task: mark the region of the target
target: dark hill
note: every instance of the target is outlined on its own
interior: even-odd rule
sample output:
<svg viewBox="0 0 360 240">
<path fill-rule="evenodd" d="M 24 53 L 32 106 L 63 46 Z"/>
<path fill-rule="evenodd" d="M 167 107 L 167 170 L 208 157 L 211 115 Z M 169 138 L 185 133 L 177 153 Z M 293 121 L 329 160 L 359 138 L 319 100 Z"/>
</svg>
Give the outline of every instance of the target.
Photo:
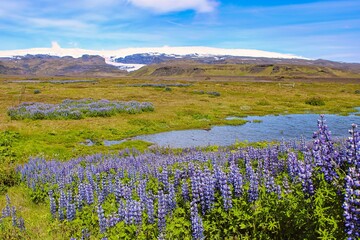
<svg viewBox="0 0 360 240">
<path fill-rule="evenodd" d="M 12 58 L 0 58 L 0 74 L 9 75 L 23 75 L 46 76 L 78 76 L 82 75 L 94 76 L 123 75 L 127 73 L 114 66 L 106 64 L 104 59 L 99 56 L 95 56 L 85 55 L 79 58 L 67 57 L 60 57 L 44 55 L 25 55 L 27 56 Z"/>
</svg>

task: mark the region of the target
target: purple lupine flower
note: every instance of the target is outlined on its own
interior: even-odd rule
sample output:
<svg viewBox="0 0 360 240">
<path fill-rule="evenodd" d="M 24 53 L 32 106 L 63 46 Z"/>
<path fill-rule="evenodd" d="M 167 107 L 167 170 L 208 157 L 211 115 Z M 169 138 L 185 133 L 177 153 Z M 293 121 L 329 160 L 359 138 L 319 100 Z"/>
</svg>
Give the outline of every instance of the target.
<svg viewBox="0 0 360 240">
<path fill-rule="evenodd" d="M 89 183 L 92 187 L 95 187 L 95 183 L 93 177 L 93 175 L 91 171 L 86 171 L 86 175 Z"/>
<path fill-rule="evenodd" d="M 78 189 L 79 199 L 81 199 L 83 201 L 87 199 L 86 192 L 86 188 L 85 184 L 81 183 L 78 185 Z"/>
<path fill-rule="evenodd" d="M 127 185 L 123 185 L 122 188 L 122 192 L 123 196 L 125 199 L 125 200 L 129 201 L 127 200 L 131 200 L 132 196 L 132 189 Z"/>
<path fill-rule="evenodd" d="M 105 198 L 103 190 L 97 185 L 99 184 L 95 184 L 95 190 L 97 195 L 98 203 L 102 204 L 104 202 Z"/>
<path fill-rule="evenodd" d="M 299 177 L 303 187 L 303 192 L 310 196 L 314 194 L 314 188 L 312 179 L 312 175 L 313 169 L 310 162 L 309 163 L 309 159 L 305 154 L 305 160 L 303 163 L 299 164 Z"/>
<path fill-rule="evenodd" d="M 199 216 L 196 202 L 192 200 L 191 205 L 191 210 L 190 208 L 191 215 L 192 233 L 193 239 L 204 239 L 204 236 L 203 231 L 204 231 L 201 217 Z"/>
<path fill-rule="evenodd" d="M 264 180 L 265 178 L 265 183 L 266 191 L 267 193 L 271 193 L 276 192 L 277 188 L 277 187 L 275 183 L 274 177 L 272 176 L 268 173 L 267 172 L 265 176 Z"/>
<path fill-rule="evenodd" d="M 62 207 L 61 209 L 59 208 L 58 212 L 59 216 L 59 220 L 61 221 L 65 219 L 64 213 L 64 209 Z"/>
<path fill-rule="evenodd" d="M 106 219 L 106 227 L 109 228 L 114 227 L 119 221 L 120 223 L 120 220 L 118 214 L 114 213 L 116 214 L 113 214 Z"/>
<path fill-rule="evenodd" d="M 245 176 L 247 181 L 250 181 L 253 174 L 254 174 L 254 170 L 253 170 L 250 158 L 248 155 L 245 155 L 245 160 L 244 158 L 245 164 Z"/>
<path fill-rule="evenodd" d="M 283 179 L 283 180 L 282 184 L 283 183 L 284 194 L 286 195 L 291 193 L 292 191 L 290 188 L 288 179 L 285 175 Z"/>
<path fill-rule="evenodd" d="M 119 201 L 118 213 L 119 221 L 121 221 L 125 219 L 126 211 L 123 201 Z"/>
<path fill-rule="evenodd" d="M 302 152 L 304 152 L 308 151 L 308 146 L 306 144 L 306 140 L 302 135 L 300 138 L 300 146 L 299 150 Z"/>
<path fill-rule="evenodd" d="M 174 184 L 170 183 L 169 184 L 168 204 L 170 213 L 172 211 L 176 208 L 176 202 L 175 189 Z"/>
<path fill-rule="evenodd" d="M 113 180 L 113 176 L 112 174 L 108 174 L 107 181 L 107 190 L 108 194 L 107 192 L 108 195 L 112 193 L 114 193 L 114 188 L 112 180 Z"/>
<path fill-rule="evenodd" d="M 199 176 L 199 183 L 198 188 L 200 200 L 199 203 L 201 207 L 203 213 L 205 214 L 205 212 L 207 209 L 206 203 L 205 190 L 206 185 L 205 184 L 205 179 L 204 175 L 200 170 L 198 174 Z"/>
<path fill-rule="evenodd" d="M 281 153 L 285 153 L 289 150 L 288 149 L 286 142 L 284 138 L 282 138 L 280 142 L 279 148 L 279 152 Z"/>
<path fill-rule="evenodd" d="M 236 197 L 240 197 L 242 195 L 243 187 L 243 179 L 239 169 L 236 165 L 234 161 L 231 161 L 230 163 L 229 182 L 233 185 L 235 198 Z"/>
<path fill-rule="evenodd" d="M 117 202 L 120 202 L 121 201 L 122 193 L 122 185 L 120 180 L 118 176 L 115 179 L 115 184 L 114 191 L 115 197 Z"/>
<path fill-rule="evenodd" d="M 205 168 L 202 180 L 204 184 L 203 194 L 204 196 L 205 201 L 203 202 L 205 203 L 202 207 L 203 214 L 205 214 L 205 212 L 212 209 L 213 208 L 213 204 L 215 201 L 215 180 L 211 172 L 208 168 Z"/>
<path fill-rule="evenodd" d="M 67 204 L 67 200 L 65 192 L 61 189 L 60 188 L 60 192 L 59 205 L 59 209 L 61 209 L 65 208 Z"/>
<path fill-rule="evenodd" d="M 83 200 L 80 194 L 81 193 L 79 193 L 75 195 L 75 199 L 76 207 L 79 211 L 81 211 L 83 207 Z"/>
<path fill-rule="evenodd" d="M 56 218 L 56 206 L 57 208 L 55 198 L 53 196 L 53 191 L 51 190 L 49 190 L 50 207 L 50 211 L 52 215 L 53 218 Z"/>
<path fill-rule="evenodd" d="M 359 205 L 360 199 L 360 170 L 356 167 L 350 167 L 347 175 L 345 179 L 345 194 L 343 206 L 344 209 L 345 225 L 346 232 L 348 236 L 348 239 L 358 239 L 360 236 L 360 209 Z"/>
<path fill-rule="evenodd" d="M 195 167 L 193 163 L 194 162 L 190 162 L 188 165 L 188 169 L 189 177 L 192 177 L 195 171 Z"/>
<path fill-rule="evenodd" d="M 139 196 L 142 208 L 143 210 L 145 207 L 147 199 L 146 192 L 146 180 L 144 179 L 142 180 L 140 180 L 140 182 L 137 188 L 138 196 Z"/>
<path fill-rule="evenodd" d="M 89 206 L 90 205 L 94 203 L 94 196 L 93 189 L 91 185 L 92 184 L 85 184 L 85 186 L 84 186 L 86 197 L 85 195 L 86 202 Z"/>
<path fill-rule="evenodd" d="M 174 187 L 177 188 L 179 186 L 181 178 L 182 172 L 181 170 L 177 169 L 176 170 L 174 176 Z"/>
<path fill-rule="evenodd" d="M 328 129 L 324 115 L 320 115 L 320 119 L 318 121 L 318 131 L 314 133 L 313 149 L 313 153 L 315 160 L 316 164 L 320 167 L 322 172 L 324 173 L 325 179 L 327 182 L 331 183 L 333 180 L 338 178 L 338 175 L 335 170 L 338 166 L 337 165 L 339 154 L 335 149 L 333 143 L 331 139 L 331 133 Z"/>
<path fill-rule="evenodd" d="M 188 201 L 189 201 L 190 197 L 189 196 L 189 190 L 188 185 L 186 179 L 183 179 L 182 182 L 181 188 L 182 192 L 182 196 L 185 202 Z"/>
<path fill-rule="evenodd" d="M 193 201 L 198 202 L 200 202 L 200 188 L 201 190 L 200 182 L 199 171 L 194 171 L 194 172 L 190 178 L 191 179 L 191 183 L 192 197 Z"/>
<path fill-rule="evenodd" d="M 72 221 L 75 217 L 76 211 L 75 206 L 76 205 L 72 203 L 72 192 L 70 191 L 68 191 L 67 199 L 66 204 L 66 216 L 68 221 Z"/>
<path fill-rule="evenodd" d="M 214 174 L 213 177 L 214 175 L 215 185 L 215 189 L 220 190 L 220 168 L 216 165 L 213 166 L 214 170 Z"/>
<path fill-rule="evenodd" d="M 158 194 L 158 227 L 160 234 L 165 229 L 166 225 L 166 219 L 165 219 L 167 211 L 166 206 L 167 206 L 165 196 L 162 190 L 160 190 Z"/>
<path fill-rule="evenodd" d="M 125 215 L 124 219 L 126 224 L 134 224 L 138 225 L 141 224 L 142 220 L 142 213 L 141 206 L 140 202 L 133 200 L 127 200 L 126 203 L 125 211 Z"/>
<path fill-rule="evenodd" d="M 6 218 L 7 217 L 11 216 L 11 204 L 10 199 L 8 195 L 6 195 L 6 205 L 4 209 L 2 211 L 2 217 Z"/>
<path fill-rule="evenodd" d="M 220 190 L 223 201 L 223 204 L 224 208 L 226 211 L 232 208 L 232 198 L 230 188 L 228 185 L 227 180 L 226 174 L 220 170 L 220 180 L 219 182 L 220 186 Z"/>
<path fill-rule="evenodd" d="M 104 176 L 103 174 L 100 182 L 99 191 L 100 191 L 102 196 L 102 200 L 101 203 L 103 202 L 108 195 L 109 193 L 107 180 L 105 175 Z M 99 198 L 100 200 L 100 195 Z"/>
<path fill-rule="evenodd" d="M 69 203 L 73 202 L 72 192 L 73 191 L 69 190 L 66 196 L 66 200 L 68 204 Z"/>
<path fill-rule="evenodd" d="M 68 203 L 68 205 L 66 209 L 67 219 L 69 221 L 70 221 L 74 220 L 76 213 L 76 211 L 75 204 L 71 203 Z"/>
<path fill-rule="evenodd" d="M 162 170 L 162 171 L 159 175 L 159 181 L 163 184 L 164 188 L 164 191 L 168 191 L 169 189 L 169 180 L 168 171 L 166 167 L 165 166 Z"/>
<path fill-rule="evenodd" d="M 18 227 L 17 222 L 16 208 L 13 206 L 11 211 L 12 223 L 12 224 L 14 227 Z"/>
<path fill-rule="evenodd" d="M 97 210 L 99 222 L 100 230 L 101 233 L 105 233 L 106 229 L 106 219 L 104 213 L 104 211 L 101 205 L 102 204 L 98 204 L 97 206 Z"/>
<path fill-rule="evenodd" d="M 82 231 L 81 240 L 85 240 L 90 239 L 90 231 L 89 233 L 88 229 L 82 229 Z"/>
<path fill-rule="evenodd" d="M 141 224 L 142 220 L 142 215 L 141 206 L 140 202 L 134 200 L 130 200 L 129 203 L 128 205 L 127 203 L 127 211 L 129 212 L 130 218 L 130 222 L 136 225 L 137 225 Z"/>
<path fill-rule="evenodd" d="M 357 165 L 358 168 L 360 168 L 360 132 L 356 129 L 359 127 L 355 124 L 352 124 L 352 128 L 349 132 L 351 136 L 347 139 L 346 143 L 346 147 L 347 149 L 346 154 L 347 162 L 350 164 Z"/>
<path fill-rule="evenodd" d="M 248 195 L 250 203 L 251 202 L 253 202 L 257 200 L 259 195 L 259 183 L 258 178 L 256 174 L 252 168 L 251 167 L 251 171 L 249 168 L 250 180 L 250 185 L 248 191 Z"/>
<path fill-rule="evenodd" d="M 152 224 L 153 222 L 154 224 L 154 200 L 152 195 L 148 194 L 146 201 L 146 207 L 148 219 L 148 223 Z"/>
<path fill-rule="evenodd" d="M 290 177 L 293 182 L 295 182 L 296 178 L 298 175 L 299 170 L 298 167 L 298 160 L 296 154 L 292 152 L 291 151 L 288 155 L 287 161 L 288 171 Z"/>
<path fill-rule="evenodd" d="M 18 226 L 21 231 L 24 231 L 26 229 L 25 226 L 25 222 L 23 218 L 21 217 L 19 217 L 18 220 Z"/>
</svg>

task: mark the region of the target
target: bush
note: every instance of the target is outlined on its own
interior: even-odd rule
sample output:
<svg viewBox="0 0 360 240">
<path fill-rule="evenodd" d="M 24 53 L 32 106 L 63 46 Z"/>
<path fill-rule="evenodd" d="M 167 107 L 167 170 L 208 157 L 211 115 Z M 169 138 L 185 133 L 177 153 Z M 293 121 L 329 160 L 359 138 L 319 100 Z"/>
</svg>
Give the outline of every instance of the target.
<svg viewBox="0 0 360 240">
<path fill-rule="evenodd" d="M 214 91 L 210 91 L 206 92 L 202 90 L 197 90 L 199 91 L 193 91 L 194 94 L 199 94 L 201 95 L 206 94 L 212 96 L 218 96 L 222 95 L 218 92 Z"/>
<path fill-rule="evenodd" d="M 40 94 L 42 92 L 38 89 L 35 89 L 34 92 L 34 94 Z"/>
<path fill-rule="evenodd" d="M 12 148 L 13 144 L 18 140 L 19 134 L 15 132 L 6 131 L 4 132 L 0 132 L 0 194 L 6 192 L 7 188 L 15 185 L 19 183 L 19 175 L 15 171 L 14 163 L 15 164 L 16 155 Z"/>
<path fill-rule="evenodd" d="M 220 93 L 215 91 L 211 91 L 213 92 L 207 92 L 208 95 L 213 96 L 220 96 Z"/>
<path fill-rule="evenodd" d="M 310 97 L 312 98 L 308 98 L 305 102 L 307 104 L 313 106 L 321 106 L 325 105 L 325 104 L 324 100 L 319 97 Z"/>
</svg>

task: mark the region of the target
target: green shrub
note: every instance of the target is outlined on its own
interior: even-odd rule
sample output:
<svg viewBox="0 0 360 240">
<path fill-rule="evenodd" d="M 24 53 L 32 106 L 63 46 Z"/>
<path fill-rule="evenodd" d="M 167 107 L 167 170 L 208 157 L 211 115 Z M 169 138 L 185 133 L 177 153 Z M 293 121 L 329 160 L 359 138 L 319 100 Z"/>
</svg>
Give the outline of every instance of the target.
<svg viewBox="0 0 360 240">
<path fill-rule="evenodd" d="M 19 182 L 19 175 L 15 171 L 15 165 L 16 155 L 12 148 L 13 144 L 17 141 L 19 137 L 19 133 L 8 131 L 0 132 L 0 194 L 6 192 L 7 188 L 15 185 Z"/>
<path fill-rule="evenodd" d="M 255 103 L 258 105 L 261 106 L 266 106 L 270 105 L 269 101 L 265 100 L 267 99 L 263 99 Z"/>
<path fill-rule="evenodd" d="M 324 100 L 319 97 L 310 97 L 312 98 L 308 98 L 305 102 L 307 104 L 313 106 L 321 106 L 325 105 L 325 104 Z"/>
</svg>

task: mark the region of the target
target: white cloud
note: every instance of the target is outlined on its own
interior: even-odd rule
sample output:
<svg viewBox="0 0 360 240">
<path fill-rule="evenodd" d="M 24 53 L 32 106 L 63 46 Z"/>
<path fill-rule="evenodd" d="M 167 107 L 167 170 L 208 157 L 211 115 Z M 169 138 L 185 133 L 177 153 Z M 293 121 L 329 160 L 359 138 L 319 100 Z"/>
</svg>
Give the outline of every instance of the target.
<svg viewBox="0 0 360 240">
<path fill-rule="evenodd" d="M 157 13 L 163 13 L 180 11 L 187 10 L 194 10 L 200 13 L 205 13 L 214 11 L 218 4 L 215 0 L 127 0 L 132 4 L 137 7 L 147 9 Z"/>
<path fill-rule="evenodd" d="M 63 19 L 55 19 L 37 18 L 27 18 L 26 21 L 31 24 L 35 27 L 42 28 L 64 28 L 82 30 L 88 29 L 92 26 L 91 25 L 77 20 Z"/>
</svg>

